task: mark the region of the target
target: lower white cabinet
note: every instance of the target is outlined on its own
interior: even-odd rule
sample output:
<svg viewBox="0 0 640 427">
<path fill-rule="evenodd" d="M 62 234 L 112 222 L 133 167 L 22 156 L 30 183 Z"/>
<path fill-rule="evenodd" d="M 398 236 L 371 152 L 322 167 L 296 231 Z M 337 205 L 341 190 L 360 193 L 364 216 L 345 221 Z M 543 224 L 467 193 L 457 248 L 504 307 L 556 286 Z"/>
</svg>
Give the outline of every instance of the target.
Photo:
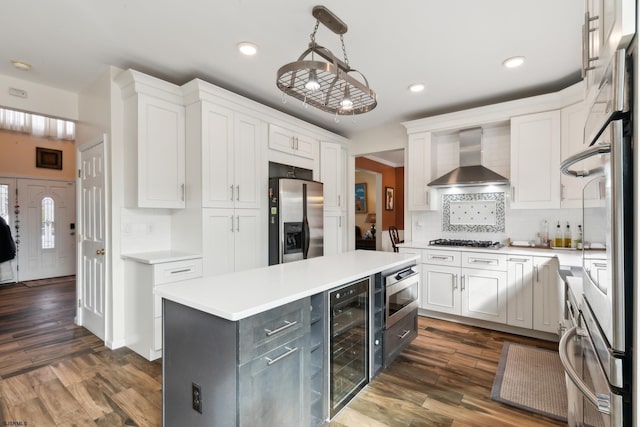
<svg viewBox="0 0 640 427">
<path fill-rule="evenodd" d="M 341 253 L 346 251 L 347 243 L 347 236 L 346 231 L 347 227 L 346 218 L 346 213 L 341 211 L 328 212 L 324 211 L 324 227 L 323 231 L 324 235 L 324 245 L 323 249 L 324 255 L 331 255 Z"/>
<path fill-rule="evenodd" d="M 507 312 L 506 303 L 506 255 L 464 252 L 425 250 L 422 259 L 427 262 L 422 266 L 422 292 L 421 307 L 428 310 L 451 314 L 499 323 L 506 323 Z"/>
<path fill-rule="evenodd" d="M 196 258 L 187 260 L 160 262 L 152 264 L 127 259 L 125 263 L 125 275 L 127 279 L 127 286 L 125 286 L 125 308 L 126 324 L 125 337 L 126 345 L 137 353 L 149 360 L 153 360 L 161 357 L 162 347 L 162 302 L 161 298 L 153 294 L 153 288 L 163 284 L 200 277 L 202 276 L 202 258 Z"/>
<path fill-rule="evenodd" d="M 559 315 L 561 302 L 558 297 L 558 282 L 556 278 L 559 267 L 558 259 L 554 257 L 541 257 L 537 256 L 532 258 L 534 267 L 533 272 L 533 329 L 535 330 L 553 333 L 557 333 L 559 325 Z"/>
<path fill-rule="evenodd" d="M 228 209 L 206 208 L 203 211 L 203 257 L 206 261 L 203 271 L 204 276 L 216 275 L 253 268 L 261 266 L 261 229 L 263 225 L 259 209 Z"/>
<path fill-rule="evenodd" d="M 533 329 L 541 332 L 557 333 L 559 322 L 559 309 L 558 284 L 556 277 L 559 266 L 557 258 L 551 257 L 529 256 L 509 256 L 508 261 L 508 324 L 514 326 Z"/>
</svg>

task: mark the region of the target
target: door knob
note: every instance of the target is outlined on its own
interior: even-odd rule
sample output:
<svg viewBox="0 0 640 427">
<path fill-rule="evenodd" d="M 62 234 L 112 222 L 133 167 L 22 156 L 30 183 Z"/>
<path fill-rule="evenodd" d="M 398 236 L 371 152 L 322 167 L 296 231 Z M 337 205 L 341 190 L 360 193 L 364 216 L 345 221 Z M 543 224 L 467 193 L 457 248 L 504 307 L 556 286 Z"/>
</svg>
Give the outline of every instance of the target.
<svg viewBox="0 0 640 427">
<path fill-rule="evenodd" d="M 98 249 L 100 250 L 96 250 L 96 255 L 105 255 L 105 249 Z"/>
</svg>

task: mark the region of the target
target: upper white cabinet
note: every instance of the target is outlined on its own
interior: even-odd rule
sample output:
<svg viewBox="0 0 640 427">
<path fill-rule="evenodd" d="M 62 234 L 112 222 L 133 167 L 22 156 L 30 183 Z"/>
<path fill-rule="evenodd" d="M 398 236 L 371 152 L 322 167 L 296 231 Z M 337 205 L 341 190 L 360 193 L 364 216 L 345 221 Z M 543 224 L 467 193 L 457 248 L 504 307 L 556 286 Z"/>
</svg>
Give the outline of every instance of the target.
<svg viewBox="0 0 640 427">
<path fill-rule="evenodd" d="M 291 154 L 311 159 L 315 159 L 318 141 L 313 138 L 287 128 L 272 124 L 269 124 L 269 148 Z"/>
<path fill-rule="evenodd" d="M 408 211 L 431 210 L 435 204 L 431 199 L 431 189 L 426 185 L 432 180 L 431 171 L 431 151 L 432 135 L 430 132 L 421 132 L 423 133 L 410 134 L 408 141 L 407 165 L 406 169 L 407 175 L 408 207 Z"/>
<path fill-rule="evenodd" d="M 260 204 L 260 173 L 262 160 L 260 142 L 260 120 L 234 111 L 228 108 L 204 101 L 189 107 L 191 113 L 192 108 L 196 110 L 195 114 L 199 115 L 202 146 L 202 207 L 239 208 L 258 208 Z"/>
<path fill-rule="evenodd" d="M 124 154 L 125 168 L 125 202 L 127 206 L 145 208 L 185 208 L 185 113 L 181 89 L 174 85 L 132 70 L 127 70 L 118 75 L 117 82 L 120 86 L 124 103 Z"/>
<path fill-rule="evenodd" d="M 560 110 L 544 112 L 511 118 L 511 209 L 551 209 L 560 207 Z"/>
<path fill-rule="evenodd" d="M 323 183 L 324 197 L 324 207 L 325 211 L 330 210 L 347 211 L 346 196 L 347 190 L 346 177 L 347 169 L 346 165 L 347 155 L 345 147 L 339 143 L 325 141 L 321 141 L 320 146 L 320 179 Z"/>
</svg>

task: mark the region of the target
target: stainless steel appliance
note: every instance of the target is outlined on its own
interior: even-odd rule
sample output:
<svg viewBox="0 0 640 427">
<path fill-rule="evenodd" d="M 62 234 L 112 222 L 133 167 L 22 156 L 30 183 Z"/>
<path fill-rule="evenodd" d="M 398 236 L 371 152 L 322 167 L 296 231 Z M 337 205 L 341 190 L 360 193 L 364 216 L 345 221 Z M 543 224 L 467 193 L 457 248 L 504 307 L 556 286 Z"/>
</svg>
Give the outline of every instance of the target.
<svg viewBox="0 0 640 427">
<path fill-rule="evenodd" d="M 319 182 L 292 178 L 270 178 L 269 183 L 269 265 L 289 262 L 323 255 L 323 184 Z"/>
<path fill-rule="evenodd" d="M 564 174 L 588 179 L 583 189 L 583 285 L 580 321 L 563 335 L 560 347 L 561 359 L 567 373 L 569 391 L 575 386 L 579 391 L 569 405 L 571 425 L 632 426 L 632 363 L 634 292 L 633 286 L 634 228 L 633 136 L 631 116 L 631 64 L 636 59 L 620 49 L 607 69 L 585 126 L 585 135 L 590 148 L 566 160 L 561 167 Z"/>
<path fill-rule="evenodd" d="M 384 366 L 388 366 L 417 335 L 417 319 L 419 274 L 415 269 L 415 263 L 381 273 L 385 284 L 385 328 L 383 336 Z"/>
<path fill-rule="evenodd" d="M 329 342 L 330 418 L 334 417 L 369 381 L 369 315 L 370 300 L 369 293 L 370 278 L 366 278 L 329 292 Z"/>
</svg>

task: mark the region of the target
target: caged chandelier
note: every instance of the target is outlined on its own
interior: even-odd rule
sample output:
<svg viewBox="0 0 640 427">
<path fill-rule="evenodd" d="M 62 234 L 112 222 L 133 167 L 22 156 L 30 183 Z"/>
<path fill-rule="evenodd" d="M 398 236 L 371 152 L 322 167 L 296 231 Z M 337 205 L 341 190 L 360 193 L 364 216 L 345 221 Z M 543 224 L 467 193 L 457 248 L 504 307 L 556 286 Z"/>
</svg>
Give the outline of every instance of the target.
<svg viewBox="0 0 640 427">
<path fill-rule="evenodd" d="M 362 73 L 350 67 L 344 43 L 343 35 L 347 32 L 347 25 L 324 6 L 315 6 L 311 12 L 316 19 L 316 23 L 310 38 L 309 48 L 304 51 L 296 61 L 282 66 L 277 73 L 277 86 L 285 94 L 298 99 L 323 111 L 336 114 L 336 121 L 338 115 L 353 115 L 369 112 L 377 106 L 376 93 L 370 89 L 367 79 Z M 330 50 L 317 44 L 315 38 L 320 22 L 340 37 L 344 60 L 339 60 Z M 316 60 L 316 55 L 328 61 Z M 356 72 L 362 79 L 354 78 Z"/>
</svg>

